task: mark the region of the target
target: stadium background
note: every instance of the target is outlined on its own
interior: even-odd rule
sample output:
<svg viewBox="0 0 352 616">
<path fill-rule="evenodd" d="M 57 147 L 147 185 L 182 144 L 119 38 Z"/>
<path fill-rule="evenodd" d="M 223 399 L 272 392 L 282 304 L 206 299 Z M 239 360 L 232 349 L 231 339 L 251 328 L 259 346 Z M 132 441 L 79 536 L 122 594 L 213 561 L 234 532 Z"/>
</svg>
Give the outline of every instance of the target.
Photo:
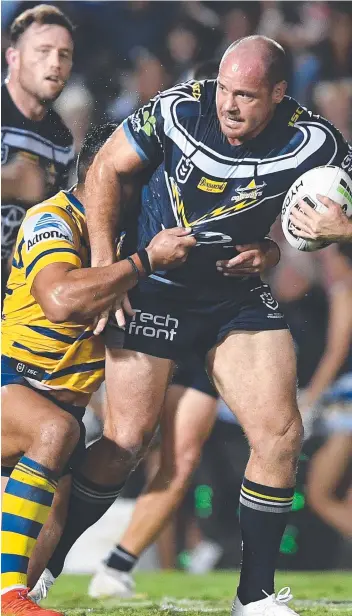
<svg viewBox="0 0 352 616">
<path fill-rule="evenodd" d="M 138 0 L 133 2 L 68 1 L 55 3 L 66 12 L 77 26 L 73 76 L 56 104 L 57 109 L 73 133 L 77 152 L 90 124 L 110 120 L 119 122 L 158 91 L 188 78 L 193 66 L 199 62 L 220 57 L 229 43 L 242 36 L 258 33 L 273 37 L 285 46 L 290 58 L 289 93 L 305 105 L 328 118 L 351 140 L 352 130 L 352 2 L 211 2 L 151 2 Z M 234 529 L 239 490 L 247 453 L 247 448 L 240 428 L 219 418 L 214 431 L 205 448 L 203 459 L 178 520 L 178 535 L 179 567 L 187 562 L 185 551 L 185 528 L 194 514 L 203 535 L 221 545 L 223 550 L 218 567 L 238 567 L 240 552 L 239 528 Z M 325 339 L 328 307 L 326 294 L 322 284 L 324 260 L 320 255 L 300 255 L 282 244 L 283 254 L 281 264 L 272 276 L 271 283 L 285 310 L 297 344 L 299 364 L 299 385 L 303 388 L 307 384 L 321 355 Z M 281 547 L 280 567 L 299 569 L 352 568 L 352 546 L 336 532 L 321 522 L 309 509 L 305 501 L 304 486 L 310 457 L 327 435 L 318 433 L 306 443 L 301 459 L 293 513 Z M 39 3 L 4 1 L 2 5 L 2 52 L 8 44 L 7 27 L 18 13 Z M 126 491 L 126 496 L 135 497 L 143 484 L 143 468 L 133 475 Z M 6 73 L 6 63 L 2 61 L 3 78 Z M 281 240 L 278 227 L 274 236 Z"/>
</svg>

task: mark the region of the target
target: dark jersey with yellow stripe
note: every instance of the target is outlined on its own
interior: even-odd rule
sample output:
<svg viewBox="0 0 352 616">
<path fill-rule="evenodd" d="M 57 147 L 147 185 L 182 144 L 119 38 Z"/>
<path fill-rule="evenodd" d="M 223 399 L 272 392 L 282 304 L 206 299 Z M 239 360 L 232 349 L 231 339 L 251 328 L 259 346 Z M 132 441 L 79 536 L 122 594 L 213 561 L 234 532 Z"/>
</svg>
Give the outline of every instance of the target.
<svg viewBox="0 0 352 616">
<path fill-rule="evenodd" d="M 185 264 L 169 272 L 159 272 L 153 277 L 166 284 L 195 290 L 199 298 L 208 292 L 210 296 L 232 293 L 241 282 L 226 278 L 217 272 L 216 263 L 217 259 L 228 259 L 236 254 L 235 245 L 261 241 L 268 232 L 281 210 L 284 197 L 291 185 L 301 174 L 314 167 L 331 164 L 350 170 L 352 153 L 339 131 L 327 121 L 302 107 L 293 99 L 287 97 L 279 104 L 271 121 L 258 136 L 240 145 L 232 146 L 221 132 L 216 109 L 216 80 L 194 81 L 178 85 L 158 95 L 124 122 L 125 133 L 132 146 L 154 174 L 142 193 L 138 235 L 138 248 L 145 246 L 160 229 L 179 225 L 191 227 L 197 239 L 197 246 L 192 249 Z"/>
<path fill-rule="evenodd" d="M 31 288 L 36 275 L 49 264 L 61 262 L 69 263 L 77 268 L 88 267 L 90 259 L 87 229 L 83 206 L 70 192 L 61 191 L 50 199 L 30 209 L 27 213 L 18 234 L 13 262 L 4 305 L 2 329 L 2 354 L 44 370 L 44 377 L 41 382 L 41 386 L 69 390 L 82 393 L 92 393 L 98 389 L 104 377 L 104 346 L 100 337 L 93 336 L 93 326 L 71 323 L 52 324 L 46 317 L 42 309 L 31 294 Z"/>
</svg>

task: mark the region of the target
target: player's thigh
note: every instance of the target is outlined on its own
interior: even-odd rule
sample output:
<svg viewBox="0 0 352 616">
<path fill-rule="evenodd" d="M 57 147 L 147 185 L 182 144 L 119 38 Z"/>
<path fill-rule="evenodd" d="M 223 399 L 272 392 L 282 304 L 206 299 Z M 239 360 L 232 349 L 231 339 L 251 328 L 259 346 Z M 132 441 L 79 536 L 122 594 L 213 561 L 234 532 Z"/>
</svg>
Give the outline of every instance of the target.
<svg viewBox="0 0 352 616">
<path fill-rule="evenodd" d="M 287 329 L 264 331 L 235 331 L 230 334 L 208 354 L 209 370 L 220 395 L 235 414 L 248 435 L 268 431 L 280 434 L 288 429 L 289 425 L 300 419 L 296 399 L 296 360 L 292 337 Z"/>
<path fill-rule="evenodd" d="M 61 436 L 68 435 L 74 439 L 76 435 L 79 439 L 79 426 L 77 421 L 67 412 L 37 392 L 25 386 L 18 384 L 10 384 L 1 388 L 2 420 L 1 424 L 2 444 L 2 459 L 4 464 L 15 465 L 21 455 L 30 448 L 34 441 L 42 436 L 48 440 L 48 447 L 51 438 L 57 441 Z"/>
<path fill-rule="evenodd" d="M 193 468 L 198 460 L 204 443 L 210 434 L 216 418 L 216 397 L 193 388 L 174 384 L 169 387 L 166 395 L 163 414 L 161 422 L 162 437 L 161 454 L 161 465 L 165 464 L 169 467 L 181 464 Z"/>
<path fill-rule="evenodd" d="M 160 358 L 134 351 L 123 349 L 106 349 L 106 387 L 107 401 L 105 433 L 118 431 L 120 434 L 127 430 L 132 434 L 136 432 L 152 432 L 159 418 L 163 405 L 165 394 L 173 368 L 173 360 Z"/>
</svg>

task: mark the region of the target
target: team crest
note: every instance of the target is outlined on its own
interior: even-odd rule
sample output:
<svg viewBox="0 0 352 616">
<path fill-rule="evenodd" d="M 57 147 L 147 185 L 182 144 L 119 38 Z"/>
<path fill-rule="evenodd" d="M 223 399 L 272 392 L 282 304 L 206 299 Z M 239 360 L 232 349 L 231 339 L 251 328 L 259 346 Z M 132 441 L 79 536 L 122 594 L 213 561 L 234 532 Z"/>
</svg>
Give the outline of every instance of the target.
<svg viewBox="0 0 352 616">
<path fill-rule="evenodd" d="M 244 187 L 240 186 L 234 191 L 238 194 L 232 197 L 230 201 L 238 202 L 246 200 L 256 200 L 262 196 L 264 187 L 267 185 L 264 181 L 260 184 L 256 184 L 254 178 L 248 185 Z"/>
</svg>

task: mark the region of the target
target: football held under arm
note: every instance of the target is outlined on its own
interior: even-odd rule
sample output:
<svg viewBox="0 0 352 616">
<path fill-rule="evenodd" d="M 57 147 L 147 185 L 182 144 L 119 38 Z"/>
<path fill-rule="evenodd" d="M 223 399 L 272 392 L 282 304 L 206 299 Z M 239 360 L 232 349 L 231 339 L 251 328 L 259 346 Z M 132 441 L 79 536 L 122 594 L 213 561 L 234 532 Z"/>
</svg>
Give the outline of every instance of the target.
<svg viewBox="0 0 352 616">
<path fill-rule="evenodd" d="M 115 261 L 115 240 L 118 230 L 122 201 L 122 186 L 124 181 L 133 181 L 133 177 L 148 166 L 156 167 L 159 163 L 161 156 L 160 140 L 157 134 L 158 123 L 155 116 L 150 114 L 157 104 L 156 99 L 131 116 L 120 126 L 116 130 L 99 151 L 87 173 L 85 184 L 86 201 L 85 205 L 90 241 L 93 266 L 106 265 Z"/>
</svg>

